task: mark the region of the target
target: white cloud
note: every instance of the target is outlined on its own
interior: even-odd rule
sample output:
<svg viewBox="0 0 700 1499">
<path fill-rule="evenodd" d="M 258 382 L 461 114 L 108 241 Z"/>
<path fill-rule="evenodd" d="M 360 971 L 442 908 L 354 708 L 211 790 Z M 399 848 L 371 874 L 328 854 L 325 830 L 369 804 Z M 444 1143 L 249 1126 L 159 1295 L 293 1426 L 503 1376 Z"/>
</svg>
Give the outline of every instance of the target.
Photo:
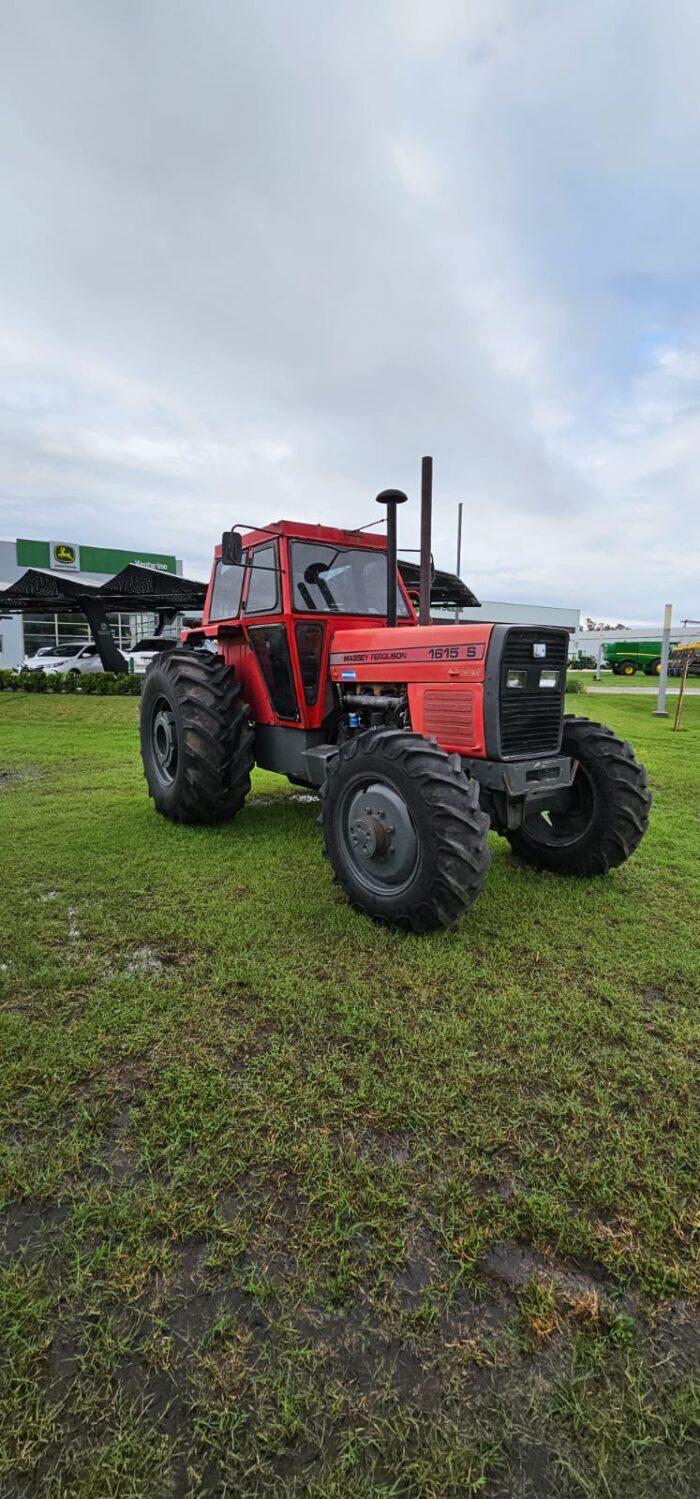
<svg viewBox="0 0 700 1499">
<path fill-rule="evenodd" d="M 408 192 L 419 198 L 429 200 L 435 197 L 440 184 L 440 174 L 435 159 L 427 148 L 418 141 L 405 140 L 394 143 L 393 156 L 396 169 L 401 182 Z"/>
<path fill-rule="evenodd" d="M 305 1 L 242 8 L 207 0 L 195 12 L 157 0 L 140 9 L 32 0 L 8 17 L 0 66 L 0 445 L 0 525 L 3 532 L 66 533 L 105 543 L 129 535 L 145 548 L 173 544 L 193 570 L 205 573 L 215 537 L 235 517 L 263 523 L 282 514 L 348 523 L 371 519 L 375 491 L 396 482 L 416 497 L 420 454 L 434 451 L 436 555 L 451 565 L 457 500 L 466 504 L 465 571 L 482 593 L 579 604 L 595 613 L 654 617 L 670 595 L 685 614 L 698 614 L 696 473 L 700 423 L 700 280 L 696 270 L 700 207 L 692 190 L 700 152 L 700 94 L 694 82 L 700 14 L 690 0 L 678 0 L 674 24 L 652 6 L 631 17 L 626 0 L 578 6 L 555 0 L 421 0 L 320 8 Z M 404 544 L 418 544 L 417 504 L 402 519 Z"/>
</svg>

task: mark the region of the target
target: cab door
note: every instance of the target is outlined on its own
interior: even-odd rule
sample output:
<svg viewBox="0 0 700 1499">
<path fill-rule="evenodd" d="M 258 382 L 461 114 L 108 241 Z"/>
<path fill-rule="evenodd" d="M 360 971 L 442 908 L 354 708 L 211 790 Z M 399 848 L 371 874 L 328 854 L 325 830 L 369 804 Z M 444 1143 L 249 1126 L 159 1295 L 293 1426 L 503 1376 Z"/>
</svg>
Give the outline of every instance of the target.
<svg viewBox="0 0 700 1499">
<path fill-rule="evenodd" d="M 300 722 L 300 712 L 292 665 L 287 625 L 282 615 L 282 582 L 280 572 L 278 541 L 257 544 L 247 555 L 249 565 L 244 591 L 242 620 L 261 681 L 262 691 L 251 704 L 256 721 L 269 724 L 279 722 L 290 725 Z"/>
</svg>

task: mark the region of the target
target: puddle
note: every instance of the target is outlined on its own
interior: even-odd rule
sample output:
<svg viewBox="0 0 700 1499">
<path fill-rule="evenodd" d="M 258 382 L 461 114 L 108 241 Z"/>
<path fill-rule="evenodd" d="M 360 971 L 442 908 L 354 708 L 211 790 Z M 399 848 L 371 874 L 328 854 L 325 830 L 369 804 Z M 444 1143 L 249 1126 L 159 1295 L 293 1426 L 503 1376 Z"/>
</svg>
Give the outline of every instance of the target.
<svg viewBox="0 0 700 1499">
<path fill-rule="evenodd" d="M 595 1296 L 602 1302 L 607 1302 L 608 1298 L 601 1284 L 591 1275 L 581 1271 L 552 1264 L 542 1256 L 525 1247 L 510 1243 L 499 1243 L 487 1250 L 484 1259 L 484 1267 L 494 1278 L 512 1290 L 522 1289 L 534 1279 L 546 1281 L 567 1300 L 577 1301 L 583 1298 Z"/>
<path fill-rule="evenodd" d="M 16 771 L 0 770 L 0 792 L 39 778 L 41 774 L 40 770 L 29 767 Z"/>
<path fill-rule="evenodd" d="M 132 950 L 124 962 L 118 965 L 113 963 L 108 964 L 105 970 L 106 978 L 124 977 L 159 977 L 163 975 L 174 959 L 159 955 L 157 951 L 146 944 Z"/>
<path fill-rule="evenodd" d="M 144 946 L 135 950 L 131 958 L 125 965 L 122 971 L 129 976 L 159 976 L 164 972 L 165 964 L 155 951 L 147 946 Z"/>
<path fill-rule="evenodd" d="M 318 794 L 311 792 L 296 792 L 289 795 L 280 794 L 276 796 L 268 795 L 256 795 L 247 800 L 246 807 L 252 809 L 273 805 L 281 806 L 289 803 L 304 804 L 317 803 L 319 799 Z"/>
</svg>

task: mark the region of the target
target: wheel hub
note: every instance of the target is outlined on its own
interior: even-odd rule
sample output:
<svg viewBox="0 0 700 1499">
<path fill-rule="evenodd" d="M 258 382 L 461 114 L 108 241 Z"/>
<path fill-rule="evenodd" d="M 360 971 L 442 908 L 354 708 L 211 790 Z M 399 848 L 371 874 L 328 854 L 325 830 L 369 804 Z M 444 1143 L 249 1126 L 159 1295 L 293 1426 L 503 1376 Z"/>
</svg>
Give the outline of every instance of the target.
<svg viewBox="0 0 700 1499">
<path fill-rule="evenodd" d="M 382 821 L 381 817 L 375 816 L 369 810 L 366 814 L 357 818 L 350 826 L 350 840 L 358 855 L 363 858 L 372 859 L 384 856 L 390 850 L 390 840 L 393 827 Z"/>
<path fill-rule="evenodd" d="M 407 804 L 394 788 L 386 784 L 375 782 L 355 792 L 347 807 L 347 852 L 356 872 L 366 883 L 380 887 L 402 885 L 412 874 L 418 857 L 418 840 Z"/>
<path fill-rule="evenodd" d="M 152 747 L 158 773 L 162 780 L 168 784 L 173 781 L 177 768 L 177 735 L 174 714 L 169 705 L 162 700 L 157 706 L 152 721 Z"/>
</svg>

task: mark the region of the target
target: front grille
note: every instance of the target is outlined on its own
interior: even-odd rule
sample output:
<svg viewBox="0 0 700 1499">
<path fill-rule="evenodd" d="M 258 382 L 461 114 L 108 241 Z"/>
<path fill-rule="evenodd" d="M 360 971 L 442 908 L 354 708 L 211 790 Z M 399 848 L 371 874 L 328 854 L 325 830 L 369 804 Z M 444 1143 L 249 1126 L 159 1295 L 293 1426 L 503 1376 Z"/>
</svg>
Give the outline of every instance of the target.
<svg viewBox="0 0 700 1499">
<path fill-rule="evenodd" d="M 505 757 L 534 754 L 557 754 L 560 748 L 564 690 L 568 650 L 568 635 L 560 631 L 515 628 L 509 631 L 502 656 L 500 678 L 500 718 L 501 754 Z M 542 688 L 539 684 L 541 670 L 560 672 L 557 688 Z M 515 670 L 525 674 L 525 687 L 510 688 L 506 686 L 507 673 Z M 544 658 L 535 655 L 535 645 L 545 645 L 546 651 Z"/>
<path fill-rule="evenodd" d="M 424 695 L 424 733 L 437 738 L 438 742 L 444 745 L 471 748 L 474 743 L 474 695 L 472 691 L 449 687 L 444 689 L 427 688 Z"/>
</svg>

